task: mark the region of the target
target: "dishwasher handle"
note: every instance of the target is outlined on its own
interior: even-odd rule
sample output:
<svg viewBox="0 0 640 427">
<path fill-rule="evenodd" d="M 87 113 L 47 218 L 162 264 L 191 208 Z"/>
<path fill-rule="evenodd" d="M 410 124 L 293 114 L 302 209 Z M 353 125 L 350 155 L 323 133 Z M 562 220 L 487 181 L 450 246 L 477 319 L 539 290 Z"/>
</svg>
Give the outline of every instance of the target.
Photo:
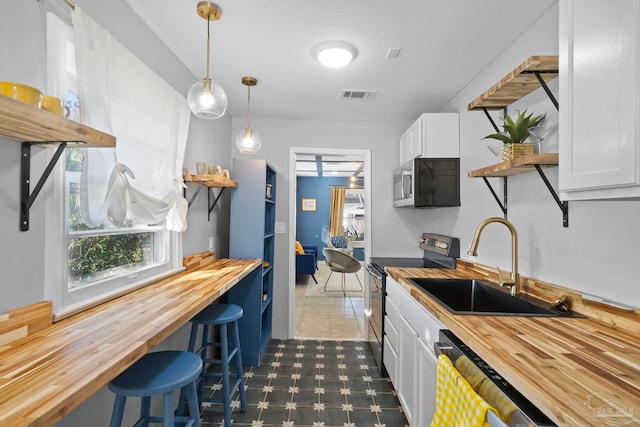
<svg viewBox="0 0 640 427">
<path fill-rule="evenodd" d="M 440 342 L 434 342 L 434 353 L 437 355 L 443 354 L 450 357 L 451 356 L 451 352 L 453 348 L 452 345 L 446 343 Z"/>
</svg>

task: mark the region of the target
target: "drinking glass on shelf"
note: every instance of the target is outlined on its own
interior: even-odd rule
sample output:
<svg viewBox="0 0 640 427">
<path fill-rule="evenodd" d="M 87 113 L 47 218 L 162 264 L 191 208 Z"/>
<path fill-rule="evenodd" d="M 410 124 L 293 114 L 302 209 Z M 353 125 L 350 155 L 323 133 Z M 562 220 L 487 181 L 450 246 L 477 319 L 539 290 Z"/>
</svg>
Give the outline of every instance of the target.
<svg viewBox="0 0 640 427">
<path fill-rule="evenodd" d="M 529 131 L 531 135 L 536 140 L 537 144 L 538 153 L 543 153 L 542 149 L 543 141 L 549 133 L 550 131 L 549 129 L 543 126 L 536 126 L 536 127 L 529 129 Z"/>
<path fill-rule="evenodd" d="M 494 141 L 489 141 L 487 144 L 487 148 L 492 152 L 495 157 L 495 159 L 496 163 L 500 163 L 502 160 L 502 149 L 504 145 L 501 141 L 497 140 L 492 140 Z"/>
<path fill-rule="evenodd" d="M 198 175 L 200 175 L 207 174 L 209 166 L 208 165 L 206 162 L 196 162 L 196 171 Z"/>
</svg>

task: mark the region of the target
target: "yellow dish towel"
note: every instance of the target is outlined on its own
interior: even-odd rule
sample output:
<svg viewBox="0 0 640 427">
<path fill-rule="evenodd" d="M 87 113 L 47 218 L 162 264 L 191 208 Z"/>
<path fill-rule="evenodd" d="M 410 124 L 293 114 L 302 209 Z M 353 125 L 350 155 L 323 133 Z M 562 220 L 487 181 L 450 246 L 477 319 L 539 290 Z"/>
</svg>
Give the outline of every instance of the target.
<svg viewBox="0 0 640 427">
<path fill-rule="evenodd" d="M 479 385 L 488 377 L 466 356 L 462 355 L 456 359 L 455 364 L 455 368 L 459 371 L 477 393 Z"/>
<path fill-rule="evenodd" d="M 479 396 L 496 409 L 499 416 L 504 422 L 511 422 L 510 414 L 518 409 L 506 395 L 466 356 L 462 355 L 456 359 L 455 364 L 456 369 L 462 374 Z"/>
<path fill-rule="evenodd" d="M 438 358 L 436 408 L 430 427 L 488 427 L 489 425 L 486 421 L 486 414 L 488 410 L 494 410 L 489 404 L 479 397 L 470 385 L 460 374 L 447 356 L 441 354 Z"/>
</svg>

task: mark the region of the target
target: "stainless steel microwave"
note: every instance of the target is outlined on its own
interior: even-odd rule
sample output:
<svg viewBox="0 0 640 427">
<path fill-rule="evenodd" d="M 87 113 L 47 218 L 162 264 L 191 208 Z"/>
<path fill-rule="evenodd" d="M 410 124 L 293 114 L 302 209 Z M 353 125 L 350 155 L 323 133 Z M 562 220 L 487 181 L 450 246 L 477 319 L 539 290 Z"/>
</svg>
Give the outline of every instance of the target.
<svg viewBox="0 0 640 427">
<path fill-rule="evenodd" d="M 393 203 L 394 207 L 429 208 L 460 206 L 460 165 L 459 158 L 415 158 L 394 171 L 393 176 L 394 199 Z"/>
</svg>

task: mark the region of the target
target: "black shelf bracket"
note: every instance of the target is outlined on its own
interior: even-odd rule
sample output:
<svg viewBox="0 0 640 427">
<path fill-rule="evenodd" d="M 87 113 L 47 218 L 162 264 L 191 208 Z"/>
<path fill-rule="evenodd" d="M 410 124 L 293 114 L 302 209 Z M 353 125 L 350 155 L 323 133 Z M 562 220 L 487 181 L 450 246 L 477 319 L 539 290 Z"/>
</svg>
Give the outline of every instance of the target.
<svg viewBox="0 0 640 427">
<path fill-rule="evenodd" d="M 569 223 L 568 218 L 568 201 L 561 201 L 543 171 L 540 165 L 534 165 L 538 173 L 547 187 L 552 196 L 557 204 L 561 210 L 563 215 L 563 227 L 568 227 Z"/>
<path fill-rule="evenodd" d="M 188 201 L 188 208 L 190 208 L 193 202 L 200 191 L 204 186 L 204 183 L 200 182 L 194 193 Z M 185 186 L 184 192 L 184 196 L 186 199 L 186 188 Z"/>
<path fill-rule="evenodd" d="M 22 142 L 21 149 L 21 160 L 20 165 L 21 169 L 20 194 L 20 231 L 29 231 L 29 213 L 30 209 L 56 164 L 67 146 L 67 142 Z M 32 192 L 30 190 L 31 144 L 59 144 L 54 155 L 46 167 Z"/>
<path fill-rule="evenodd" d="M 488 111 L 486 107 L 482 107 L 482 109 L 488 119 L 496 132 L 496 133 L 500 133 L 501 132 L 500 130 L 491 116 Z"/>
<path fill-rule="evenodd" d="M 208 221 L 210 221 L 211 212 L 212 212 L 218 201 L 222 195 L 226 187 L 222 187 L 212 203 L 211 202 L 211 195 L 213 192 L 213 188 L 209 188 L 208 195 Z"/>
<path fill-rule="evenodd" d="M 489 189 L 494 198 L 498 204 L 503 214 L 505 220 L 508 219 L 507 216 L 508 211 L 507 206 L 507 178 L 503 176 L 503 201 L 501 201 L 487 177 L 482 177 L 482 178 Z"/>
<path fill-rule="evenodd" d="M 542 77 L 540 71 L 535 71 L 534 73 L 538 81 L 553 104 L 555 106 L 556 110 L 559 110 L 559 104 L 557 100 Z"/>
<path fill-rule="evenodd" d="M 209 187 L 207 193 L 208 216 L 208 220 L 210 220 L 211 213 L 215 207 L 223 193 L 226 187 L 221 187 L 220 191 L 213 201 L 213 204 L 211 200 L 211 195 L 213 191 L 213 188 Z M 201 190 L 206 185 L 201 181 L 193 194 L 188 201 L 188 208 L 190 208 L 195 199 Z M 186 193 L 187 191 L 185 186 L 183 193 L 186 199 Z"/>
</svg>

